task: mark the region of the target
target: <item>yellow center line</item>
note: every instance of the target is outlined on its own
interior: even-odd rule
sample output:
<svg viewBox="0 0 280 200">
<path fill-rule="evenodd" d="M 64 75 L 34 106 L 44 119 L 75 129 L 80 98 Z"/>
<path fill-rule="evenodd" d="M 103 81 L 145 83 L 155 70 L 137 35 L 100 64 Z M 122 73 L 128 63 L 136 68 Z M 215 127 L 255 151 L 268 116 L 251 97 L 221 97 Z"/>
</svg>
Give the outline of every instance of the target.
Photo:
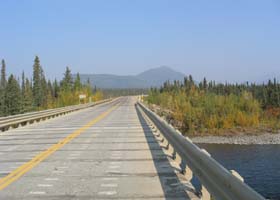
<svg viewBox="0 0 280 200">
<path fill-rule="evenodd" d="M 119 105 L 116 105 L 104 112 L 94 119 L 79 129 L 73 132 L 66 137 L 50 147 L 46 150 L 38 154 L 33 158 L 16 169 L 3 178 L 0 179 L 0 190 L 2 190 L 12 183 L 18 179 L 23 175 L 29 171 L 34 167 L 44 160 L 53 153 L 78 136 L 96 123 L 104 118 L 118 106 Z"/>
</svg>

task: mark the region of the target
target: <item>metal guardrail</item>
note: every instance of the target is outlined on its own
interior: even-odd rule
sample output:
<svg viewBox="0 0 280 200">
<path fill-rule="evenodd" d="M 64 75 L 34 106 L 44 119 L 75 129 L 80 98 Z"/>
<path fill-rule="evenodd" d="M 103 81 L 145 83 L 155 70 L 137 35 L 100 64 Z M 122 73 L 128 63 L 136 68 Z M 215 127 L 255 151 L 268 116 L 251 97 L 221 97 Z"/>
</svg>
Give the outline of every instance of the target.
<svg viewBox="0 0 280 200">
<path fill-rule="evenodd" d="M 141 103 L 137 102 L 140 107 L 148 117 L 160 131 L 179 156 L 180 156 L 183 162 L 190 168 L 194 175 L 198 178 L 201 183 L 208 191 L 215 200 L 265 200 L 263 197 L 235 176 L 215 160 L 211 156 L 205 149 L 201 149 L 197 146 L 188 138 L 182 135 L 175 129 L 164 120 Z"/>
<path fill-rule="evenodd" d="M 24 125 L 28 123 L 32 123 L 35 121 L 40 121 L 40 120 L 54 117 L 65 114 L 71 112 L 94 106 L 99 104 L 108 102 L 112 100 L 113 99 L 107 99 L 105 100 L 99 101 L 94 103 L 90 103 L 77 105 L 64 107 L 60 108 L 46 110 L 35 112 L 33 112 L 22 114 L 10 116 L 0 118 L 0 130 L 5 131 L 12 127 L 14 128 L 19 126 L 20 125 Z"/>
</svg>

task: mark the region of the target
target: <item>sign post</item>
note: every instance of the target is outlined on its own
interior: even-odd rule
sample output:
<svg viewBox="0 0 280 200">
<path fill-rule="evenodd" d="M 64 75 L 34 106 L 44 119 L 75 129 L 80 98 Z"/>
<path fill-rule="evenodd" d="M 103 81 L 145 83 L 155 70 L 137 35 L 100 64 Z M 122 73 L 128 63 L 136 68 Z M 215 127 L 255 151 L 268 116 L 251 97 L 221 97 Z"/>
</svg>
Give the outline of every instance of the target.
<svg viewBox="0 0 280 200">
<path fill-rule="evenodd" d="M 84 94 L 80 94 L 79 97 L 79 104 L 81 104 L 82 100 L 84 104 L 85 103 L 86 95 Z"/>
</svg>

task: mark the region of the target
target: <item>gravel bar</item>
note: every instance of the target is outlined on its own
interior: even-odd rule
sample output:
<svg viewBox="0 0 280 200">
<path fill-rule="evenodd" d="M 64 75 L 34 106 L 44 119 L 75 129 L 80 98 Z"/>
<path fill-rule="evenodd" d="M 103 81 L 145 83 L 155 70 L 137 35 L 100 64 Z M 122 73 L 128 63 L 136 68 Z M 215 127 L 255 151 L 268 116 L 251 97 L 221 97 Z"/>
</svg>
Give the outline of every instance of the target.
<svg viewBox="0 0 280 200">
<path fill-rule="evenodd" d="M 228 136 L 206 136 L 192 137 L 191 140 L 195 143 L 218 144 L 236 144 L 245 145 L 258 144 L 262 145 L 273 144 L 280 144 L 280 133 L 274 134 L 268 133 L 264 133 L 266 134 L 256 135 L 248 135 Z"/>
</svg>

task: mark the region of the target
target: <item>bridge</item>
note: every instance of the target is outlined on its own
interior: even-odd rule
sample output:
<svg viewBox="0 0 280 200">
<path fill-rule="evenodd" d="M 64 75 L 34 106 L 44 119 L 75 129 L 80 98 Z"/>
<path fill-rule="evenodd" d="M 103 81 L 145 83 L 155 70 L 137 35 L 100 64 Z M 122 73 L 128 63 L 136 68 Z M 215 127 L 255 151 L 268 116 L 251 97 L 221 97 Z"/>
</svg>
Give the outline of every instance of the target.
<svg viewBox="0 0 280 200">
<path fill-rule="evenodd" d="M 187 138 L 183 137 L 180 133 L 141 103 L 137 102 L 137 97 L 121 97 L 113 100 L 104 101 L 99 104 L 84 105 L 38 112 L 5 118 L 0 118 L 0 126 L 3 131 L 0 136 L 0 199 L 6 200 L 21 199 L 27 200 L 38 199 L 46 200 L 65 199 L 179 199 L 188 199 L 215 199 L 220 200 L 265 199 L 244 183 L 242 177 L 236 172 L 227 170 L 214 160 L 206 150 L 200 149 Z M 201 187 L 195 188 L 191 183 L 194 174 L 201 183 Z M 68 113 L 68 115 L 56 116 Z"/>
</svg>

